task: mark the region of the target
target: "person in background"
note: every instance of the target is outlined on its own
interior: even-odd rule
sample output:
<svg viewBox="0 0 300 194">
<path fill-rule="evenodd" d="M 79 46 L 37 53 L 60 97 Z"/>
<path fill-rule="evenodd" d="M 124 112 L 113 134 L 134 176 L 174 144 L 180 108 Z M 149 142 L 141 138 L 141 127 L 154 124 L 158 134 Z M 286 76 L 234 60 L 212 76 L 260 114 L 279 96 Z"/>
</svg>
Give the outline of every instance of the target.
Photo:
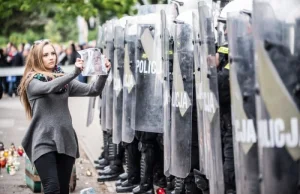
<svg viewBox="0 0 300 194">
<path fill-rule="evenodd" d="M 53 44 L 54 47 L 56 51 L 56 53 L 58 57 L 57 65 L 60 66 L 64 66 L 66 63 L 68 59 L 64 48 L 59 44 Z"/>
<path fill-rule="evenodd" d="M 26 61 L 27 58 L 30 50 L 30 44 L 26 43 L 28 44 L 25 44 L 23 54 L 23 65 L 25 65 Z"/>
<path fill-rule="evenodd" d="M 1 47 L 0 50 L 0 70 L 2 67 L 6 67 L 7 66 L 6 57 L 4 53 L 4 51 Z M 0 77 L 0 99 L 1 99 L 5 90 L 5 77 Z"/>
<path fill-rule="evenodd" d="M 23 55 L 24 47 L 25 47 L 25 43 L 21 43 L 20 45 L 19 43 L 18 50 L 21 54 L 22 55 Z"/>
<path fill-rule="evenodd" d="M 11 43 L 10 47 L 10 51 L 7 57 L 8 66 L 11 67 L 18 67 L 23 66 L 23 58 L 21 54 L 21 53 L 18 52 L 17 47 L 13 44 Z M 5 78 L 8 83 L 8 95 L 11 97 L 13 97 L 14 93 L 15 95 L 17 94 L 16 90 L 18 86 L 21 79 L 21 76 L 9 76 Z"/>
<path fill-rule="evenodd" d="M 6 56 L 4 51 L 1 47 L 0 49 L 0 68 L 3 67 L 7 67 L 7 66 Z"/>
<path fill-rule="evenodd" d="M 77 57 L 81 57 L 80 56 L 77 52 L 75 46 L 74 42 L 73 44 L 72 42 L 67 49 L 66 52 L 68 60 L 68 64 L 71 65 L 75 64 L 76 60 Z"/>
<path fill-rule="evenodd" d="M 2 82 L 2 78 L 0 78 L 0 99 L 2 99 L 3 93 L 3 87 Z"/>
<path fill-rule="evenodd" d="M 4 49 L 0 48 L 0 70 L 3 67 L 7 67 L 8 64 L 7 63 L 6 49 Z M 8 83 L 6 81 L 6 77 L 0 77 L 1 84 L 3 91 L 3 93 L 8 93 Z"/>
<path fill-rule="evenodd" d="M 87 83 L 87 77 L 85 76 L 79 75 L 78 78 L 79 81 L 83 83 Z M 79 50 L 84 50 L 84 48 L 85 50 L 84 45 L 77 45 L 79 46 Z"/>
<path fill-rule="evenodd" d="M 6 47 L 6 53 L 8 54 L 10 51 L 12 44 L 12 42 L 8 42 L 7 46 Z"/>
</svg>

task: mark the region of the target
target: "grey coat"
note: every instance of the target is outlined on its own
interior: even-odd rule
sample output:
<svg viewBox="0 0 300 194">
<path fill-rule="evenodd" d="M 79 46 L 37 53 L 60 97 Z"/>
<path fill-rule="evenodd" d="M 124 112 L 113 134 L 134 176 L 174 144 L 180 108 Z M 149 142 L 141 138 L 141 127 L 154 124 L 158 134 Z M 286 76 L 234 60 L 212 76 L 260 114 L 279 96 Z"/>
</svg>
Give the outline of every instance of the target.
<svg viewBox="0 0 300 194">
<path fill-rule="evenodd" d="M 75 158 L 79 157 L 77 136 L 72 125 L 72 119 L 69 111 L 68 102 L 68 96 L 96 96 L 100 94 L 104 87 L 107 77 L 106 75 L 99 76 L 96 81 L 90 84 L 85 84 L 73 79 L 79 75 L 80 71 L 77 67 L 74 72 L 52 80 L 48 82 L 43 82 L 36 79 L 32 79 L 29 84 L 26 91 L 32 110 L 32 120 L 23 140 L 22 145 L 27 155 L 32 162 L 36 161 L 41 156 L 49 152 L 56 151 L 59 153 L 65 154 Z M 67 91 L 61 93 L 57 92 L 66 85 L 68 83 Z"/>
</svg>

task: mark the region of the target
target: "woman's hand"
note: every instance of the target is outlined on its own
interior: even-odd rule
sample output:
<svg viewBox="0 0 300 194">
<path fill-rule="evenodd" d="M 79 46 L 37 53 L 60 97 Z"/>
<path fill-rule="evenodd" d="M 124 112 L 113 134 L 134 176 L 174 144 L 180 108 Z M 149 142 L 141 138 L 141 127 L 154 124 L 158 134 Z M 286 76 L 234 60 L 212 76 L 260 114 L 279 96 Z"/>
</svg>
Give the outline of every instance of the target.
<svg viewBox="0 0 300 194">
<path fill-rule="evenodd" d="M 79 58 L 76 58 L 75 66 L 81 70 L 82 72 L 84 68 L 83 64 L 84 62 L 85 61 Z"/>
<path fill-rule="evenodd" d="M 105 65 L 107 69 L 107 71 L 109 71 L 111 67 L 111 64 L 109 60 L 105 57 Z"/>
</svg>

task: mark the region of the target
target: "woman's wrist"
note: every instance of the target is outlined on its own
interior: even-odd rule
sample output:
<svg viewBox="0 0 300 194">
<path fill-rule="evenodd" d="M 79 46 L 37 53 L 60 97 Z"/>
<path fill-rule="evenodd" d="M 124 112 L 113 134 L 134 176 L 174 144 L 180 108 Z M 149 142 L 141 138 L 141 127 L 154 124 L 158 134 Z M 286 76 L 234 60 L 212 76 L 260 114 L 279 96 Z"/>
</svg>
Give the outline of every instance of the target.
<svg viewBox="0 0 300 194">
<path fill-rule="evenodd" d="M 81 69 L 76 66 L 75 67 L 74 73 L 77 75 L 79 75 L 81 73 Z"/>
</svg>

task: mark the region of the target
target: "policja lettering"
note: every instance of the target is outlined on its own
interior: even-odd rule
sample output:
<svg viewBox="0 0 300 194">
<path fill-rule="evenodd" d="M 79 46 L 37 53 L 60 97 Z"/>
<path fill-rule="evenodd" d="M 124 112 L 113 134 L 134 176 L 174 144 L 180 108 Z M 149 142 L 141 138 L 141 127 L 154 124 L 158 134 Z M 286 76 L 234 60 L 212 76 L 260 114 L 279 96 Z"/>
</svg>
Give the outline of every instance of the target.
<svg viewBox="0 0 300 194">
<path fill-rule="evenodd" d="M 200 84 L 196 84 L 199 88 L 198 92 L 197 97 L 198 98 L 202 100 L 203 100 L 204 110 L 205 112 L 214 113 L 215 113 L 214 98 L 214 96 L 212 92 L 205 92 L 203 91 L 203 87 L 202 83 L 198 83 Z"/>
<path fill-rule="evenodd" d="M 296 118 L 291 118 L 290 122 L 291 128 L 289 132 L 285 132 L 285 124 L 283 120 L 284 119 L 277 118 L 279 119 L 261 120 L 258 122 L 259 128 L 264 130 L 259 130 L 260 135 L 261 139 L 260 138 L 261 145 L 262 147 L 271 148 L 278 147 L 276 148 L 281 148 L 285 146 L 292 148 L 294 148 L 299 147 L 300 143 L 299 142 L 299 128 L 298 119 Z"/>
<path fill-rule="evenodd" d="M 204 107 L 204 111 L 207 112 L 211 113 L 215 113 L 214 98 L 214 96 L 212 92 L 203 92 L 203 97 Z"/>
<path fill-rule="evenodd" d="M 146 60 L 137 60 L 136 70 L 140 72 L 138 73 L 151 74 L 156 74 L 156 72 L 157 66 L 156 61 Z"/>
<path fill-rule="evenodd" d="M 237 142 L 248 143 L 255 143 L 257 142 L 257 138 L 255 130 L 254 123 L 252 119 L 243 119 L 241 120 L 235 120 L 236 139 Z"/>
<path fill-rule="evenodd" d="M 174 97 L 172 99 L 172 106 L 175 107 L 183 108 L 187 109 L 189 106 L 188 100 L 188 96 L 186 92 L 174 92 Z"/>
</svg>

